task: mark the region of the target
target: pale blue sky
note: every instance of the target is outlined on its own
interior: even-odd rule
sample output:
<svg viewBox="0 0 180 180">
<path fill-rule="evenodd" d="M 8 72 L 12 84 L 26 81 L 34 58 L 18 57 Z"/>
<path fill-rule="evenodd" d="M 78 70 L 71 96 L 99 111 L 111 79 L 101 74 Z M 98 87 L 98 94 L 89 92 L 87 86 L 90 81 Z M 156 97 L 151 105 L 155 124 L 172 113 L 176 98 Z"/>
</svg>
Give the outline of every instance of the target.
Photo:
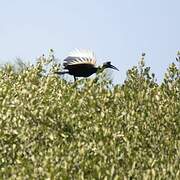
<svg viewBox="0 0 180 180">
<path fill-rule="evenodd" d="M 121 70 L 118 72 L 114 72 L 113 76 L 117 82 L 121 82 L 125 79 L 127 69 L 137 64 L 138 60 L 142 52 L 146 52 L 146 59 L 147 65 L 152 67 L 152 71 L 156 74 L 158 79 L 160 80 L 167 67 L 175 58 L 177 51 L 180 50 L 180 0 L 50 0 L 31 0 L 27 1 L 23 0 L 0 0 L 0 62 L 14 61 L 16 57 L 20 57 L 26 60 L 33 62 L 35 58 L 48 51 L 48 49 L 53 48 L 58 58 L 63 59 L 69 52 L 75 48 L 91 48 L 96 54 L 99 64 L 108 59 Z"/>
</svg>

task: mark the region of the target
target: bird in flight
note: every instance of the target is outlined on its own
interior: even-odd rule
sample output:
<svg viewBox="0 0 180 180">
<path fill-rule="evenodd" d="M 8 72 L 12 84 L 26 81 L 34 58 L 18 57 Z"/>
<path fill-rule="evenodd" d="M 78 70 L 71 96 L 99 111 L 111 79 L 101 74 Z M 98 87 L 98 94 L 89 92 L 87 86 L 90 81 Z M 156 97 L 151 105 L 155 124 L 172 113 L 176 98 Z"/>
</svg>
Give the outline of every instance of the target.
<svg viewBox="0 0 180 180">
<path fill-rule="evenodd" d="M 110 61 L 103 63 L 103 65 L 98 67 L 96 65 L 96 59 L 95 55 L 92 51 L 88 50 L 79 50 L 77 49 L 72 52 L 65 58 L 63 63 L 64 69 L 64 71 L 56 72 L 55 73 L 60 75 L 65 74 L 69 74 L 73 76 L 74 76 L 74 80 L 76 81 L 77 77 L 88 77 L 97 72 L 98 71 L 102 71 L 107 68 L 111 68 L 119 71 L 116 67 L 112 65 Z"/>
</svg>

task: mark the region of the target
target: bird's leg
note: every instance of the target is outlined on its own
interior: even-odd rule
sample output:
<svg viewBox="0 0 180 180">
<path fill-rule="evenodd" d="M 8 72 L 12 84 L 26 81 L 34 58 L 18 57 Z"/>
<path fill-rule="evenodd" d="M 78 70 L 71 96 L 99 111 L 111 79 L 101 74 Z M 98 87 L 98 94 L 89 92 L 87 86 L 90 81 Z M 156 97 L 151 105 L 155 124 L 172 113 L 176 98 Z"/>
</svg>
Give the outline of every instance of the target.
<svg viewBox="0 0 180 180">
<path fill-rule="evenodd" d="M 76 79 L 77 80 L 75 76 L 74 75 L 74 80 L 76 83 Z"/>
</svg>

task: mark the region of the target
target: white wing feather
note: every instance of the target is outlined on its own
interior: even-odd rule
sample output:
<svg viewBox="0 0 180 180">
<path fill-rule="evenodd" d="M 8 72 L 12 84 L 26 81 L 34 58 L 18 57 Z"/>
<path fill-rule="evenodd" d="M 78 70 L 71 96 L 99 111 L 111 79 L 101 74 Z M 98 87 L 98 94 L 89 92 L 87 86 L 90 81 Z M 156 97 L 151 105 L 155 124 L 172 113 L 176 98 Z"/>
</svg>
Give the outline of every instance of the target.
<svg viewBox="0 0 180 180">
<path fill-rule="evenodd" d="M 90 64 L 95 65 L 96 63 L 96 59 L 95 55 L 92 51 L 83 49 L 79 50 L 80 49 L 75 49 L 77 50 L 72 51 L 68 56 L 65 60 L 64 58 L 64 63 L 65 67 L 67 65 L 84 64 Z"/>
</svg>

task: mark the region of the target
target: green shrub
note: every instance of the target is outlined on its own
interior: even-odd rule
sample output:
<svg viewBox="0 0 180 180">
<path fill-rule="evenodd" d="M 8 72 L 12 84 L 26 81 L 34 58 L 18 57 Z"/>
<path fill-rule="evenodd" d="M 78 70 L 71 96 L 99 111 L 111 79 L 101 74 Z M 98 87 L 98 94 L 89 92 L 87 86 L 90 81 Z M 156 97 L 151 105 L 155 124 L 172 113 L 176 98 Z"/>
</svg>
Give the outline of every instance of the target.
<svg viewBox="0 0 180 180">
<path fill-rule="evenodd" d="M 180 175 L 180 80 L 180 68 L 174 63 L 170 65 L 162 83 L 158 84 L 155 79 L 155 75 L 150 73 L 150 68 L 144 65 L 144 57 L 143 55 L 140 64 L 127 71 L 127 77 L 122 85 L 113 85 L 111 81 L 103 74 L 99 74 L 94 78 L 83 79 L 79 80 L 75 83 L 67 81 L 51 73 L 56 69 L 60 68 L 53 59 L 46 58 L 40 59 L 35 66 L 24 66 L 16 71 L 12 65 L 7 65 L 0 70 L 0 179 L 115 179 L 179 179 Z M 177 63 L 180 63 L 180 59 L 177 57 Z"/>
</svg>

